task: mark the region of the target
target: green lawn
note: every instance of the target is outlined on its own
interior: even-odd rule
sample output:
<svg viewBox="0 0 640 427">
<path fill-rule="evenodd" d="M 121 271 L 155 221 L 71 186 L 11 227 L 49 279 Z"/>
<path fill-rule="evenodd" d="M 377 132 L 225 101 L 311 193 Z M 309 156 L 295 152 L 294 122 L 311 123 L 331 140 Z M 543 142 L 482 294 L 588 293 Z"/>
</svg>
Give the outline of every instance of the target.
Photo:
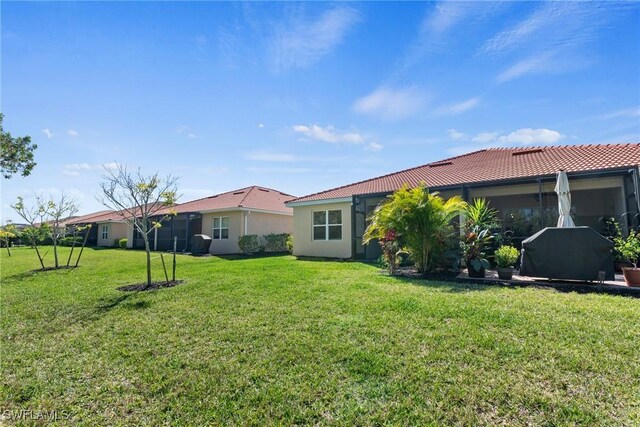
<svg viewBox="0 0 640 427">
<path fill-rule="evenodd" d="M 307 424 L 375 425 L 384 424 L 428 425 L 640 425 L 640 300 L 606 295 L 565 293 L 548 290 L 449 284 L 388 278 L 373 266 L 351 262 L 301 261 L 289 256 L 233 260 L 179 256 L 178 275 L 186 284 L 153 292 L 122 293 L 116 287 L 144 280 L 144 253 L 124 250 L 87 250 L 79 269 L 29 273 L 38 263 L 31 249 L 16 249 L 10 259 L 2 252 L 0 410 L 56 411 L 70 417 L 59 424 L 114 425 Z M 155 275 L 160 278 L 160 259 L 155 259 Z"/>
</svg>

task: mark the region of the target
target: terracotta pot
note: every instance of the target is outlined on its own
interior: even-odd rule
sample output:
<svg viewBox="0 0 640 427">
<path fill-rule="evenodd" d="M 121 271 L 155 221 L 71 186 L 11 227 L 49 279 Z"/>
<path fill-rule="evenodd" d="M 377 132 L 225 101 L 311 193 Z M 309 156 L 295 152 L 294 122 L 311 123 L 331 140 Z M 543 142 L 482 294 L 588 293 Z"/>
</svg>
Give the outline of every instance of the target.
<svg viewBox="0 0 640 427">
<path fill-rule="evenodd" d="M 511 280 L 513 275 L 513 269 L 510 267 L 497 267 L 498 276 L 500 279 L 507 280 Z"/>
<path fill-rule="evenodd" d="M 625 281 L 628 286 L 633 286 L 640 287 L 640 268 L 623 268 L 622 270 Z"/>
<path fill-rule="evenodd" d="M 625 261 L 617 261 L 615 262 L 614 263 L 614 271 L 618 273 L 622 273 L 622 269 L 626 267 L 633 267 L 633 264 L 629 262 Z"/>
<path fill-rule="evenodd" d="M 486 273 L 485 269 L 486 268 L 482 267 L 478 270 L 474 269 L 472 265 L 468 265 L 468 276 L 474 278 L 484 278 Z"/>
</svg>

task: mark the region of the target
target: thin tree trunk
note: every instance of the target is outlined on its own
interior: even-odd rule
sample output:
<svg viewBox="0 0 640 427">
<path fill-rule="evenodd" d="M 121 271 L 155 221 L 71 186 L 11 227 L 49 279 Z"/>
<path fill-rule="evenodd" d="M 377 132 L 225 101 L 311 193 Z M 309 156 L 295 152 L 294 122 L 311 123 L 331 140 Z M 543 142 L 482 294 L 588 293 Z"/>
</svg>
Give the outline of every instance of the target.
<svg viewBox="0 0 640 427">
<path fill-rule="evenodd" d="M 151 269 L 151 252 L 149 244 L 148 237 L 146 234 L 143 234 L 143 238 L 145 245 L 147 264 L 147 287 L 150 287 L 152 282 Z"/>
<path fill-rule="evenodd" d="M 11 258 L 11 254 L 9 246 L 9 238 L 7 238 L 6 241 L 6 246 L 9 258 L 10 256 Z"/>
<path fill-rule="evenodd" d="M 74 232 L 72 244 L 70 252 L 66 266 L 69 267 L 70 263 L 70 261 L 72 257 L 76 243 L 77 234 L 77 230 L 76 232 Z"/>
<path fill-rule="evenodd" d="M 53 244 L 54 258 L 54 263 L 55 269 L 58 269 L 59 267 L 58 255 L 57 250 L 57 238 L 53 238 L 52 240 Z"/>
<path fill-rule="evenodd" d="M 91 227 L 89 226 L 86 231 L 82 246 L 80 250 L 80 252 L 76 261 L 74 268 L 78 267 L 79 262 L 80 260 L 87 241 L 90 233 L 91 231 Z"/>
<path fill-rule="evenodd" d="M 36 251 L 39 261 L 43 270 L 45 269 L 45 264 L 44 266 L 43 260 L 40 254 L 38 247 L 36 243 L 33 243 L 33 246 Z"/>
</svg>

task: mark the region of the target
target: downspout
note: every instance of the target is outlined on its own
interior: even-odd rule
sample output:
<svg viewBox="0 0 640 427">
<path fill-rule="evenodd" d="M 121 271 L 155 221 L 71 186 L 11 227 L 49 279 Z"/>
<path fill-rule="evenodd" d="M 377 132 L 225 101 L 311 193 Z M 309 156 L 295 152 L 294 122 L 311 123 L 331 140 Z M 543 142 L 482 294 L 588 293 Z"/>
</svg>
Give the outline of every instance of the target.
<svg viewBox="0 0 640 427">
<path fill-rule="evenodd" d="M 356 196 L 354 195 L 352 196 L 351 213 L 351 229 L 352 233 L 351 234 L 351 258 L 355 258 L 356 252 Z M 366 250 L 365 252 L 365 259 L 366 257 Z"/>
<path fill-rule="evenodd" d="M 251 211 L 245 211 L 244 214 L 244 231 L 243 235 L 248 235 L 248 216 L 250 212 Z"/>
<path fill-rule="evenodd" d="M 154 245 L 153 250 L 156 251 L 157 251 L 158 233 L 158 228 L 154 226 Z"/>
<path fill-rule="evenodd" d="M 543 209 L 543 193 L 542 180 L 539 176 L 539 178 L 537 178 L 538 185 L 539 207 L 539 227 L 540 229 L 544 228 Z"/>
</svg>

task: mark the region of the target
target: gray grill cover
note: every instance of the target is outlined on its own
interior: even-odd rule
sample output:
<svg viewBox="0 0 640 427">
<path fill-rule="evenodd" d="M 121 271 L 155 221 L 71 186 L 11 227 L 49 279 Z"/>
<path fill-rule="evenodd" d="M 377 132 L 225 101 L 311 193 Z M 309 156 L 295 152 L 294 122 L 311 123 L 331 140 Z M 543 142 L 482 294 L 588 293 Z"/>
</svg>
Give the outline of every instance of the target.
<svg viewBox="0 0 640 427">
<path fill-rule="evenodd" d="M 191 240 L 191 253 L 195 255 L 200 255 L 208 253 L 212 241 L 211 237 L 206 235 L 200 234 L 195 234 Z"/>
<path fill-rule="evenodd" d="M 612 242 L 589 227 L 560 228 L 552 227 L 547 227 L 522 242 L 522 254 L 520 275 L 553 279 L 561 279 L 591 281 L 598 281 L 598 271 L 605 271 L 605 280 L 614 280 L 614 271 L 612 250 L 614 246 Z"/>
</svg>

